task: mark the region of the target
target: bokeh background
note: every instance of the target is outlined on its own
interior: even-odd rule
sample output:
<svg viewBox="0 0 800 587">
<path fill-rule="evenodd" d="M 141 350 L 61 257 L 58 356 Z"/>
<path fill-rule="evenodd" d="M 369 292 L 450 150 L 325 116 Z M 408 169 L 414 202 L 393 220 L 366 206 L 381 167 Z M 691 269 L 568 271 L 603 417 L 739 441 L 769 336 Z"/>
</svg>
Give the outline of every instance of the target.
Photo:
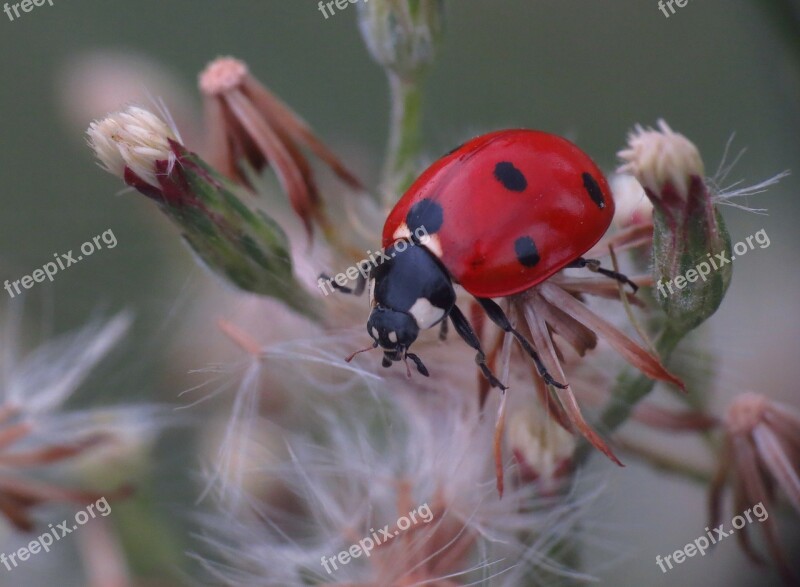
<svg viewBox="0 0 800 587">
<path fill-rule="evenodd" d="M 83 69 L 89 56 L 108 54 L 111 63 L 154 63 L 163 70 L 147 89 L 188 120 L 199 112 L 195 76 L 212 57 L 231 54 L 248 62 L 253 72 L 291 105 L 374 186 L 378 176 L 386 138 L 388 97 L 383 73 L 369 58 L 356 29 L 356 10 L 352 6 L 325 20 L 313 0 L 56 0 L 10 22 L 0 13 L 0 280 L 16 279 L 109 228 L 118 238 L 117 248 L 101 251 L 29 291 L 25 301 L 26 337 L 32 341 L 79 326 L 95 312 L 132 308 L 137 318 L 133 335 L 75 400 L 80 404 L 111 404 L 130 399 L 178 403 L 178 393 L 193 384 L 183 373 L 193 365 L 182 353 L 179 335 L 184 321 L 217 317 L 192 313 L 201 293 L 220 286 L 194 262 L 157 210 L 137 194 L 119 194 L 121 183 L 96 168 L 82 133 L 96 105 L 82 97 Z M 431 158 L 479 131 L 512 126 L 535 127 L 569 136 L 609 171 L 634 123 L 653 124 L 660 116 L 697 143 L 712 175 L 733 132 L 733 150 L 748 149 L 730 177 L 752 183 L 789 168 L 796 172 L 774 189 L 745 203 L 770 212 L 760 216 L 729 208 L 725 214 L 735 242 L 764 228 L 772 244 L 735 261 L 732 291 L 706 329 L 709 350 L 717 354 L 719 375 L 712 388 L 695 392 L 716 394 L 712 406 L 723 406 L 729 396 L 748 389 L 761 390 L 797 405 L 800 272 L 796 271 L 800 214 L 800 29 L 768 0 L 693 0 L 667 20 L 653 0 L 451 0 L 445 44 L 426 84 L 425 139 Z M 772 585 L 776 579 L 751 567 L 731 538 L 703 559 L 691 559 L 664 576 L 654 562 L 705 532 L 705 498 L 700 488 L 633 464 L 608 476 L 608 491 L 595 507 L 593 522 L 613 530 L 618 560 L 589 560 L 586 566 L 608 585 Z M 185 451 L 187 437 L 211 434 L 207 427 L 191 427 L 166 436 L 159 444 L 150 484 L 131 505 L 120 506 L 112 516 L 124 535 L 134 568 L 157 584 L 179 584 L 192 567 L 182 552 L 190 547 L 198 459 Z M 0 585 L 74 585 L 69 554 L 75 546 L 66 540 L 58 546 L 62 553 L 37 557 L 10 575 L 0 568 Z M 786 541 L 798 541 L 798 528 L 785 525 Z M 8 552 L 20 546 L 11 539 L 1 542 Z M 2 291 L 2 310 L 11 302 Z"/>
</svg>

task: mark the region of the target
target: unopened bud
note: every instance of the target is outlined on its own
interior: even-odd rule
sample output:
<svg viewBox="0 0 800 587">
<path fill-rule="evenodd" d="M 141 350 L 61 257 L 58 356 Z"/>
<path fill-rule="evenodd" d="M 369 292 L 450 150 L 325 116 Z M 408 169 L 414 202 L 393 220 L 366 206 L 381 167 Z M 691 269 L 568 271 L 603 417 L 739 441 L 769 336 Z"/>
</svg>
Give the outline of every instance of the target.
<svg viewBox="0 0 800 587">
<path fill-rule="evenodd" d="M 103 167 L 158 203 L 161 210 L 178 226 L 184 239 L 198 256 L 200 260 L 216 273 L 246 291 L 278 298 L 296 309 L 314 315 L 314 304 L 294 278 L 288 240 L 281 227 L 261 210 L 253 210 L 239 198 L 230 182 L 180 143 L 168 125 L 151 113 L 136 106 L 91 124 L 88 131 L 89 141 Z"/>
<path fill-rule="evenodd" d="M 671 329 L 684 334 L 696 327 L 712 315 L 720 305 L 730 283 L 732 268 L 729 262 L 716 262 L 721 258 L 730 260 L 731 244 L 723 219 L 716 209 L 712 195 L 705 182 L 703 161 L 696 146 L 684 136 L 675 132 L 663 121 L 659 121 L 658 130 L 637 127 L 629 136 L 628 148 L 618 153 L 624 163 L 618 172 L 632 174 L 643 187 L 654 208 L 654 237 L 653 241 L 654 279 L 660 292 L 656 297 L 669 318 Z M 710 269 L 699 279 L 699 265 L 706 263 Z"/>
<path fill-rule="evenodd" d="M 370 0 L 359 4 L 359 21 L 362 34 L 373 58 L 382 66 L 402 78 L 414 77 L 432 63 L 442 33 L 444 21 L 444 0 Z"/>
</svg>

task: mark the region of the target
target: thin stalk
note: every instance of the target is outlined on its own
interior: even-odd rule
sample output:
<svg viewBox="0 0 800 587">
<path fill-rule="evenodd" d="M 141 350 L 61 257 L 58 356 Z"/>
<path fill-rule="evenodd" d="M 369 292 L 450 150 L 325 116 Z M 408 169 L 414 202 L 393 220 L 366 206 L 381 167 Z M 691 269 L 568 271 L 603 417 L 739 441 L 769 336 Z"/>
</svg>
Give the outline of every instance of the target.
<svg viewBox="0 0 800 587">
<path fill-rule="evenodd" d="M 391 113 L 389 139 L 383 175 L 382 190 L 385 206 L 392 206 L 416 178 L 418 163 L 422 145 L 421 129 L 422 115 L 422 93 L 419 82 L 415 79 L 405 79 L 389 70 L 388 74 L 391 103 Z"/>
<path fill-rule="evenodd" d="M 625 439 L 618 438 L 615 443 L 628 453 L 641 460 L 658 470 L 678 476 L 703 485 L 708 485 L 715 474 L 707 469 L 686 462 L 635 442 Z"/>
<path fill-rule="evenodd" d="M 627 369 L 618 379 L 616 387 L 612 395 L 612 405 L 608 406 L 601 417 L 602 427 L 610 433 L 627 420 L 635 404 L 646 396 L 654 388 L 656 381 L 640 372 Z M 679 333 L 667 325 L 655 343 L 657 354 L 665 364 L 686 333 Z"/>
</svg>

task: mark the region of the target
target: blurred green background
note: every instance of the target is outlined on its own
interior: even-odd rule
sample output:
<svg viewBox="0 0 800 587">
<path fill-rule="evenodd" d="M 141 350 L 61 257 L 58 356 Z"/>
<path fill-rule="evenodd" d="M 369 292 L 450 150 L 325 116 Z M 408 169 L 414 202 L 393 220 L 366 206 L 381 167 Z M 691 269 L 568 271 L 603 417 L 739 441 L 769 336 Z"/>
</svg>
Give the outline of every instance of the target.
<svg viewBox="0 0 800 587">
<path fill-rule="evenodd" d="M 212 278 L 198 268 L 152 205 L 136 194 L 116 195 L 122 183 L 97 168 L 81 134 L 82 123 L 65 115 L 64 67 L 77 55 L 96 50 L 128 51 L 160 62 L 193 97 L 197 72 L 213 57 L 230 54 L 247 61 L 255 75 L 285 99 L 374 186 L 385 146 L 388 99 L 383 73 L 369 58 L 356 29 L 356 10 L 353 6 L 325 20 L 313 0 L 106 0 L 100 1 L 56 0 L 10 22 L 0 13 L 0 54 L 3 68 L 0 89 L 0 280 L 16 279 L 109 228 L 115 232 L 118 247 L 97 253 L 30 291 L 25 304 L 28 323 L 55 333 L 80 325 L 96 309 L 132 308 L 138 317 L 133 338 L 80 397 L 85 403 L 113 403 L 125 398 L 174 401 L 179 390 L 165 355 L 166 333 L 192 302 L 192 285 Z M 761 0 L 694 0 L 667 20 L 653 0 L 451 0 L 444 46 L 426 85 L 425 136 L 431 158 L 473 134 L 498 127 L 527 126 L 568 135 L 609 171 L 633 124 L 653 124 L 660 116 L 697 143 L 712 174 L 733 131 L 735 147 L 749 150 L 730 178 L 755 182 L 786 169 L 800 170 L 800 31 L 789 21 L 771 18 Z M 773 244 L 736 262 L 732 291 L 710 327 L 714 348 L 722 358 L 718 406 L 726 395 L 753 388 L 797 401 L 798 274 L 796 266 L 800 177 L 797 172 L 770 193 L 743 203 L 770 210 L 766 217 L 729 209 L 725 212 L 735 242 L 765 227 Z M 765 585 L 731 540 L 703 560 L 691 560 L 664 576 L 655 564 L 655 555 L 670 553 L 704 532 L 704 498 L 699 489 L 634 466 L 611 477 L 609 496 L 597 507 L 598 520 L 619 538 L 621 562 L 607 570 L 608 560 L 588 562 L 608 585 Z M 184 481 L 192 474 L 175 441 L 161 443 L 162 471 L 152 505 L 176 536 L 178 555 L 195 491 Z M 182 557 L 162 555 L 165 560 L 135 563 L 155 574 L 173 574 Z"/>
</svg>

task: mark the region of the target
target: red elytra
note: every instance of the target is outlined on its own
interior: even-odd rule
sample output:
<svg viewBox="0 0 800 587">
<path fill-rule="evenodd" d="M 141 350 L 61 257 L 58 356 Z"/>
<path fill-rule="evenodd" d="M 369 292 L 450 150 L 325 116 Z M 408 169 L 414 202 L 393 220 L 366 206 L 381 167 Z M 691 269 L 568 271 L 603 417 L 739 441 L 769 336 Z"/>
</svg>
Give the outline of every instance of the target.
<svg viewBox="0 0 800 587">
<path fill-rule="evenodd" d="M 431 238 L 425 248 L 438 257 L 453 279 L 474 296 L 485 298 L 510 296 L 535 286 L 582 256 L 605 234 L 613 218 L 614 203 L 607 181 L 599 168 L 582 150 L 564 138 L 540 131 L 518 129 L 498 131 L 472 139 L 434 163 L 412 185 L 390 213 L 383 229 L 383 246 L 387 247 L 423 226 Z"/>
</svg>

